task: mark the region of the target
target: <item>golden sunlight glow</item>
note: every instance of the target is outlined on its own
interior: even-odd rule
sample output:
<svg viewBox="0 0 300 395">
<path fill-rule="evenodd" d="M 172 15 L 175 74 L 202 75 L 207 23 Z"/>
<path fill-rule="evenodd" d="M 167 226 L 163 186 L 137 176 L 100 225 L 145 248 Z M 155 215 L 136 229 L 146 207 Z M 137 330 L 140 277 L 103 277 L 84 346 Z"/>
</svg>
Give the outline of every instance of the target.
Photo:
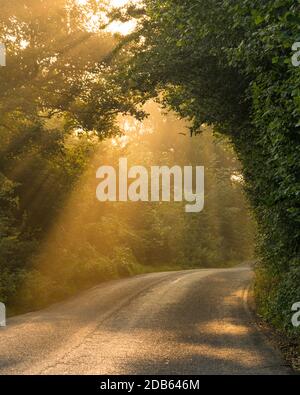
<svg viewBox="0 0 300 395">
<path fill-rule="evenodd" d="M 124 36 L 133 32 L 136 26 L 136 21 L 132 20 L 125 23 L 119 22 L 116 21 L 111 23 L 106 29 L 107 32 L 114 34 L 118 33 L 119 34 L 124 35 Z"/>
<path fill-rule="evenodd" d="M 123 7 L 125 4 L 131 2 L 128 0 L 111 0 L 110 3 L 112 7 Z"/>
<path fill-rule="evenodd" d="M 112 34 L 120 34 L 124 36 L 133 32 L 136 27 L 136 20 L 131 20 L 125 23 L 123 22 L 115 21 L 111 23 L 106 27 L 105 31 L 106 31 Z M 108 21 L 104 11 L 96 15 L 89 12 L 85 12 L 86 20 L 86 29 L 90 32 L 94 32 L 98 30 L 100 20 L 105 23 L 109 22 Z M 117 8 L 122 7 L 131 2 L 130 0 L 111 0 L 106 3 L 108 8 Z M 80 7 L 85 7 L 88 3 L 89 0 L 75 0 L 76 4 Z M 140 0 L 136 0 L 132 3 L 140 3 Z"/>
<path fill-rule="evenodd" d="M 132 20 L 125 23 L 119 22 L 116 21 L 111 23 L 106 30 L 107 31 L 113 34 L 117 33 L 122 35 L 126 35 L 131 33 L 132 32 L 133 32 L 136 27 L 136 20 Z M 129 0 L 110 0 L 110 6 L 118 8 L 118 7 L 122 7 L 131 2 L 131 1 Z M 134 0 L 136 1 L 132 1 L 133 3 L 137 3 L 141 1 L 138 0 Z"/>
<path fill-rule="evenodd" d="M 129 0 L 110 0 L 109 2 L 111 7 L 122 7 L 131 1 Z M 82 5 L 83 6 L 87 4 L 89 0 L 75 0 L 78 5 Z"/>
</svg>

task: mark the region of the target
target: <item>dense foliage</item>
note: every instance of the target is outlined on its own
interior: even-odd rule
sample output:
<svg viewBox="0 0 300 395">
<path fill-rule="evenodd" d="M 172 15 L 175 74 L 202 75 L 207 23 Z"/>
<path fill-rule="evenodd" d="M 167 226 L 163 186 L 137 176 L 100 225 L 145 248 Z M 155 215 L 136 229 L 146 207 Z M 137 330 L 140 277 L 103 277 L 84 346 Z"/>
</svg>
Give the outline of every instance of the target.
<svg viewBox="0 0 300 395">
<path fill-rule="evenodd" d="M 258 224 L 260 261 L 257 268 L 256 291 L 258 305 L 262 314 L 278 326 L 290 330 L 291 305 L 300 300 L 299 229 L 299 161 L 300 69 L 291 64 L 293 42 L 300 41 L 299 0 L 152 0 L 111 13 L 111 18 L 125 20 L 137 18 L 137 29 L 122 40 L 103 31 L 108 1 L 88 1 L 84 3 L 68 0 L 47 1 L 43 0 L 22 0 L 7 3 L 1 0 L 0 40 L 7 45 L 8 65 L 0 70 L 0 298 L 11 305 L 22 299 L 21 308 L 39 307 L 101 280 L 169 265 L 176 267 L 222 265 L 236 262 L 250 255 L 250 226 L 240 191 L 230 183 L 230 175 L 240 170 L 228 148 L 216 148 L 208 136 L 198 137 L 199 145 L 169 137 L 163 125 L 149 128 L 159 132 L 142 137 L 137 133 L 136 140 L 113 149 L 110 143 L 98 142 L 121 133 L 116 120 L 119 113 L 135 116 L 140 121 L 145 115 L 141 105 L 154 98 L 189 122 L 192 134 L 199 134 L 207 124 L 231 141 L 242 164 L 243 181 Z M 92 171 L 89 180 L 94 178 L 93 158 L 117 160 L 119 154 L 125 154 L 148 165 L 165 157 L 169 164 L 188 159 L 195 165 L 200 159 L 208 169 L 207 177 L 208 209 L 200 216 L 185 220 L 174 207 L 149 206 L 141 213 L 138 204 L 129 210 L 120 206 L 95 208 L 93 181 L 82 184 L 82 175 Z M 182 132 L 182 126 L 169 120 L 165 126 Z"/>
<path fill-rule="evenodd" d="M 81 142 L 74 138 L 75 131 L 79 130 L 83 133 L 88 130 L 101 137 L 115 133 L 114 120 L 116 116 L 117 99 L 115 94 L 105 85 L 98 70 L 99 79 L 93 79 L 93 99 L 91 99 L 91 67 L 108 53 L 114 43 L 111 37 L 100 35 L 91 35 L 82 28 L 83 18 L 76 7 L 66 8 L 66 1 L 59 0 L 52 2 L 52 9 L 47 1 L 39 0 L 9 2 L 1 1 L 0 41 L 6 44 L 7 54 L 7 67 L 0 68 L 0 183 L 0 289 L 2 301 L 9 302 L 19 288 L 30 268 L 30 259 L 55 219 L 64 202 L 84 168 L 92 151 L 91 143 L 83 138 Z M 108 106 L 102 105 L 94 109 L 90 109 L 105 88 Z M 120 107 L 125 105 L 126 100 L 120 99 Z"/>
<path fill-rule="evenodd" d="M 159 97 L 162 102 L 193 123 L 192 132 L 197 133 L 203 124 L 213 125 L 215 129 L 230 138 L 242 163 L 247 192 L 258 222 L 260 262 L 257 271 L 256 293 L 260 311 L 275 324 L 286 329 L 291 329 L 291 305 L 300 299 L 300 257 L 299 170 L 300 69 L 292 65 L 292 44 L 300 39 L 299 0 L 194 0 L 147 0 L 145 4 L 143 17 L 139 19 L 138 30 L 122 43 L 116 52 L 117 80 L 124 90 L 134 90 L 146 100 L 150 97 Z M 123 65 L 120 72 L 120 61 Z"/>
<path fill-rule="evenodd" d="M 140 105 L 145 103 L 145 92 L 128 89 L 114 77 L 114 65 L 102 64 L 119 39 L 102 30 L 105 24 L 100 18 L 109 2 L 88 1 L 85 5 L 69 0 L 20 0 L 10 3 L 1 0 L 0 41 L 7 45 L 7 67 L 0 68 L 0 299 L 8 305 L 10 312 L 17 312 L 41 307 L 104 280 L 146 271 L 195 267 L 228 266 L 250 257 L 252 253 L 251 224 L 239 185 L 231 181 L 231 175 L 240 171 L 239 165 L 227 144 L 214 143 L 208 131 L 196 144 L 186 136 L 185 126 L 172 117 L 163 117 L 154 104 L 150 110 L 156 115 L 142 124 L 149 129 L 145 135 L 139 135 L 140 124 L 135 124 L 131 140 L 123 146 L 122 140 L 116 145 L 101 140 L 118 135 L 123 128 L 118 127 L 117 117 L 119 113 L 141 120 L 145 114 Z M 151 166 L 154 162 L 169 165 L 183 163 L 206 165 L 207 205 L 204 214 L 187 217 L 181 205 L 104 205 L 95 200 L 95 171 L 105 160 L 116 165 L 120 155 L 127 156 L 135 163 Z M 143 11 L 132 8 L 130 12 L 136 16 L 143 16 Z M 175 133 L 170 139 L 169 131 Z"/>
</svg>

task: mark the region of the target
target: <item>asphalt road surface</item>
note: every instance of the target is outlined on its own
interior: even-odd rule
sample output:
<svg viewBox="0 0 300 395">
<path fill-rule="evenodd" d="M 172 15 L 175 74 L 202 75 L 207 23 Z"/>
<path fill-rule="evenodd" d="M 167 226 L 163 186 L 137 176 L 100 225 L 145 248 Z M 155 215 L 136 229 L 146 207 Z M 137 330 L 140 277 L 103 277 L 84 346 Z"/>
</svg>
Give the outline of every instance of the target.
<svg viewBox="0 0 300 395">
<path fill-rule="evenodd" d="M 252 274 L 247 266 L 228 270 L 215 269 L 153 274 L 110 282 L 94 288 L 73 299 L 39 312 L 28 314 L 10 319 L 6 328 L 0 328 L 0 374 L 200 374 L 287 374 L 291 373 L 277 351 L 272 348 L 264 336 L 257 328 L 247 306 L 247 292 Z"/>
</svg>

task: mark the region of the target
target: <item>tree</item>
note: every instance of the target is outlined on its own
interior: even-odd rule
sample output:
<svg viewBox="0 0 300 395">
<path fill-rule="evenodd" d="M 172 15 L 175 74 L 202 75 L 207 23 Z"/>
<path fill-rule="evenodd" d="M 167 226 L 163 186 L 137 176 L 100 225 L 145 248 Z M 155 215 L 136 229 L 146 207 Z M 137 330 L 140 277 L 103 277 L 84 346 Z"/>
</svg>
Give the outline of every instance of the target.
<svg viewBox="0 0 300 395">
<path fill-rule="evenodd" d="M 145 100 L 151 97 L 161 98 L 162 103 L 193 123 L 192 133 L 199 132 L 202 124 L 208 124 L 230 138 L 242 163 L 247 192 L 259 225 L 261 262 L 257 285 L 258 292 L 268 297 L 259 298 L 261 311 L 270 319 L 280 326 L 290 327 L 290 306 L 299 296 L 299 285 L 293 282 L 299 274 L 299 151 L 299 69 L 291 64 L 291 46 L 299 38 L 299 4 L 293 0 L 261 1 L 239 0 L 192 1 L 147 0 L 136 32 L 119 46 L 122 50 L 119 56 L 117 50 L 115 55 L 116 81 L 126 90 L 134 91 Z"/>
</svg>

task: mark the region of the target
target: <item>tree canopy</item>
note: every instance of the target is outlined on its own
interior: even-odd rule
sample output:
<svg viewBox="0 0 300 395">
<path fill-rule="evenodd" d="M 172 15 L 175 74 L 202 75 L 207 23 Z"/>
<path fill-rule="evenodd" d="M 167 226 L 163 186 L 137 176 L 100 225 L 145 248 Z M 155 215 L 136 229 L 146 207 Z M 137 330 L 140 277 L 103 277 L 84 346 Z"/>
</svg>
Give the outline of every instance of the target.
<svg viewBox="0 0 300 395">
<path fill-rule="evenodd" d="M 7 67 L 0 70 L 0 181 L 0 227 L 1 233 L 0 292 L 8 301 L 14 297 L 19 284 L 26 278 L 32 289 L 43 288 L 56 289 L 55 281 L 48 272 L 32 267 L 32 256 L 36 257 L 42 243 L 53 229 L 65 204 L 98 149 L 99 140 L 119 135 L 118 114 L 145 119 L 145 104 L 153 99 L 187 121 L 192 135 L 200 134 L 209 127 L 230 141 L 241 163 L 244 185 L 258 224 L 260 261 L 256 278 L 256 293 L 260 311 L 275 324 L 286 329 L 290 327 L 290 308 L 300 295 L 299 236 L 299 192 L 300 67 L 294 67 L 291 61 L 293 44 L 300 39 L 299 0 L 144 0 L 119 9 L 111 9 L 108 1 L 89 0 L 82 2 L 63 0 L 21 0 L 7 3 L 1 0 L 0 41 L 7 45 Z M 158 257 L 153 250 L 160 251 L 160 256 L 176 256 L 180 245 L 182 254 L 190 261 L 221 261 L 217 251 L 226 245 L 231 251 L 226 259 L 237 258 L 236 251 L 238 236 L 232 222 L 240 205 L 236 203 L 223 213 L 215 206 L 220 203 L 211 191 L 212 211 L 201 220 L 178 224 L 184 243 L 179 244 L 178 234 L 170 236 L 170 212 L 149 210 L 136 226 L 138 233 L 132 232 L 125 218 L 112 254 L 97 250 L 94 242 L 87 242 L 84 249 L 65 249 L 65 262 L 69 262 L 72 275 L 66 270 L 56 271 L 76 285 L 80 275 L 88 277 L 99 269 L 104 277 L 111 275 L 112 262 L 145 261 L 150 265 Z M 110 35 L 104 28 L 112 21 L 127 21 L 136 20 L 136 29 L 124 37 Z M 110 230 L 110 219 L 101 210 L 99 224 L 85 223 L 87 227 Z M 214 237 L 214 246 L 207 239 L 201 244 L 198 230 L 205 223 Z M 225 158 L 220 151 L 215 159 L 221 158 L 222 165 L 213 164 L 214 172 L 226 174 Z M 194 147 L 183 152 L 178 144 L 178 151 L 193 158 L 201 154 Z M 229 184 L 225 183 L 223 198 L 227 203 L 231 194 Z M 116 210 L 112 222 L 118 225 L 120 212 Z M 246 236 L 249 224 L 240 222 Z M 130 145 L 136 154 L 142 148 Z M 221 219 L 217 225 L 213 220 L 214 216 Z M 155 155 L 163 152 L 156 147 Z M 18 270 L 18 282 L 13 278 Z M 84 265 L 77 264 L 80 258 Z"/>
<path fill-rule="evenodd" d="M 150 97 L 156 97 L 166 106 L 192 122 L 191 132 L 198 133 L 203 124 L 213 125 L 214 129 L 224 134 L 230 138 L 242 163 L 247 192 L 259 224 L 261 261 L 257 282 L 261 311 L 279 325 L 290 327 L 289 316 L 290 307 L 300 294 L 299 243 L 299 133 L 300 103 L 299 99 L 300 69 L 292 65 L 292 45 L 298 40 L 300 32 L 299 1 L 289 0 L 255 1 L 245 0 L 237 1 L 225 0 L 219 1 L 149 0 L 144 2 L 144 15 L 140 18 L 137 32 L 121 43 L 115 57 L 116 81 L 126 90 L 135 91 L 146 100 Z"/>
</svg>

